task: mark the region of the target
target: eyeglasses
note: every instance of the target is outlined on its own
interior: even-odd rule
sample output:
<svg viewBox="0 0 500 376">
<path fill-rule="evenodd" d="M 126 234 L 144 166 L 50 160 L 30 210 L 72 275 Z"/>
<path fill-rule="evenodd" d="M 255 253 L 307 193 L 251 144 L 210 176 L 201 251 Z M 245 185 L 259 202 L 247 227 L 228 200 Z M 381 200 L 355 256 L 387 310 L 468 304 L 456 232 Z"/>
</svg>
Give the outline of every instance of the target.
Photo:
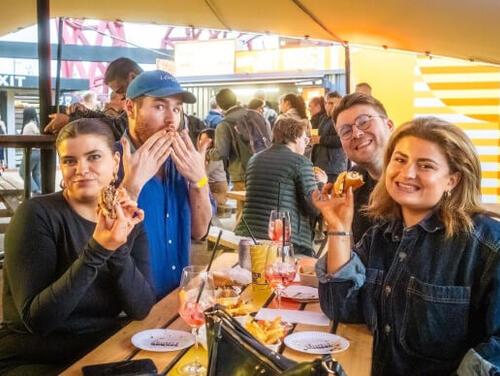
<svg viewBox="0 0 500 376">
<path fill-rule="evenodd" d="M 358 116 L 355 120 L 353 124 L 345 124 L 340 127 L 339 131 L 339 135 L 341 139 L 346 140 L 351 140 L 353 133 L 353 127 L 355 126 L 358 130 L 362 131 L 366 131 L 369 127 L 371 123 L 370 123 L 373 118 L 380 118 L 385 119 L 385 117 L 380 115 L 373 115 L 363 114 Z"/>
</svg>

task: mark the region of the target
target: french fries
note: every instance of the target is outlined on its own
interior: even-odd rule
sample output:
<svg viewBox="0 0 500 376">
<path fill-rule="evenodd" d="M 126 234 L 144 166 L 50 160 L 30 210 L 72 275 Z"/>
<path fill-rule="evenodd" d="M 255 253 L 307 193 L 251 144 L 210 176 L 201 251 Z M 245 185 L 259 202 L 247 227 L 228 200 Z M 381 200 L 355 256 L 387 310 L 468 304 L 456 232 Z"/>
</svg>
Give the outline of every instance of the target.
<svg viewBox="0 0 500 376">
<path fill-rule="evenodd" d="M 226 311 L 232 316 L 243 316 L 248 314 L 254 311 L 254 309 L 252 305 L 247 303 L 243 303 L 240 299 L 237 304 L 226 307 Z"/>
<path fill-rule="evenodd" d="M 267 345 L 274 344 L 278 342 L 285 334 L 285 329 L 281 322 L 281 317 L 277 316 L 274 320 L 270 321 L 263 320 L 261 321 L 250 320 L 245 323 L 245 329 L 249 332 L 260 342 Z"/>
</svg>

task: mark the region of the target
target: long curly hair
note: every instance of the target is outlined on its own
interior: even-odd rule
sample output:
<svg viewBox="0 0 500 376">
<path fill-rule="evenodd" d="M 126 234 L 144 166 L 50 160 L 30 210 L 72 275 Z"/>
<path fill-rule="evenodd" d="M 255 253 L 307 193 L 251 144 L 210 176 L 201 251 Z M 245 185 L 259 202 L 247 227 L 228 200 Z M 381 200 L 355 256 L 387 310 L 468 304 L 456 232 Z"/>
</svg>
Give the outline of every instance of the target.
<svg viewBox="0 0 500 376">
<path fill-rule="evenodd" d="M 369 206 L 365 209 L 371 217 L 377 220 L 401 218 L 400 205 L 394 201 L 387 191 L 385 183 L 386 177 L 386 170 L 396 146 L 401 139 L 411 136 L 431 142 L 439 146 L 446 158 L 450 169 L 450 173 L 458 173 L 460 179 L 457 185 L 451 192 L 443 194 L 437 205 L 438 214 L 444 225 L 446 237 L 451 237 L 460 232 L 471 232 L 473 228 L 472 215 L 479 213 L 487 213 L 480 205 L 481 189 L 481 169 L 480 162 L 473 144 L 466 134 L 459 127 L 435 117 L 424 117 L 415 119 L 400 126 L 390 137 L 384 156 L 384 171 L 382 175 L 370 197 Z"/>
</svg>

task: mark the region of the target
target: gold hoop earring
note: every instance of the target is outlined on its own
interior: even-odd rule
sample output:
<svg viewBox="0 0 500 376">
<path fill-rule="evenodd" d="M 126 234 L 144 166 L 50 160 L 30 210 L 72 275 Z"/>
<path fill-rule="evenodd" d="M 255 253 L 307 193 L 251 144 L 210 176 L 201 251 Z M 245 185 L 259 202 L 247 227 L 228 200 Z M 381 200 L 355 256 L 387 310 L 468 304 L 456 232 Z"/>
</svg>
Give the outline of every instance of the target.
<svg viewBox="0 0 500 376">
<path fill-rule="evenodd" d="M 66 189 L 66 186 L 64 180 L 65 179 L 61 179 L 60 183 L 59 185 L 62 190 Z"/>
<path fill-rule="evenodd" d="M 118 172 L 116 171 L 114 171 L 112 179 L 110 183 L 110 185 L 111 185 L 115 186 L 117 182 L 118 176 Z"/>
<path fill-rule="evenodd" d="M 444 191 L 443 195 L 443 199 L 445 200 L 449 198 L 450 196 L 450 191 Z"/>
</svg>

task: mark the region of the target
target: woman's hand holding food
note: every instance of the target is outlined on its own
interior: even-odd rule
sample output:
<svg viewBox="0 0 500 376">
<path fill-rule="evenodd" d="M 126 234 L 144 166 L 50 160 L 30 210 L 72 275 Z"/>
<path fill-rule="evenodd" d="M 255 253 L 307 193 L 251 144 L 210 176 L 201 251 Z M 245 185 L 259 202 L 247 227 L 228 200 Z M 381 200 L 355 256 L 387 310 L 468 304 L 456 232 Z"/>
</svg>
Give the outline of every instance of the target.
<svg viewBox="0 0 500 376">
<path fill-rule="evenodd" d="M 104 248 L 111 251 L 114 251 L 127 242 L 128 236 L 136 224 L 140 223 L 144 218 L 144 212 L 137 207 L 137 203 L 130 199 L 125 189 L 118 188 L 114 190 L 113 194 L 109 194 L 109 186 L 103 190 L 98 209 L 98 218 L 95 230 L 93 236 L 96 241 Z"/>
<path fill-rule="evenodd" d="M 350 231 L 352 223 L 354 209 L 352 188 L 349 188 L 345 194 L 341 196 L 335 196 L 332 191 L 333 187 L 332 182 L 324 185 L 321 193 L 318 191 L 313 192 L 312 200 L 316 208 L 321 211 L 324 219 L 328 225 L 328 229 L 332 231 Z"/>
</svg>

